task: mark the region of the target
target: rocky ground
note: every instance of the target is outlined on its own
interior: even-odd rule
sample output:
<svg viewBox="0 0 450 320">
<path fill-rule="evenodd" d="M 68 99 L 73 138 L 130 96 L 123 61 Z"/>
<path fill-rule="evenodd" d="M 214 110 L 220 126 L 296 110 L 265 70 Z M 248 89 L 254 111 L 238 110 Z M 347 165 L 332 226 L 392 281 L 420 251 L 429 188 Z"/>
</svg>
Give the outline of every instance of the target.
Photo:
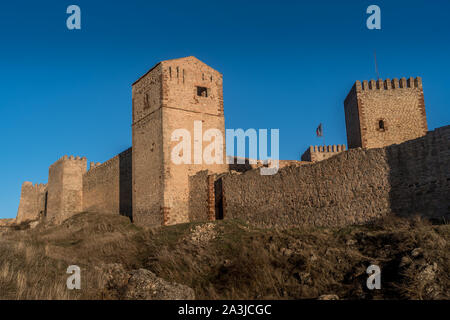
<svg viewBox="0 0 450 320">
<path fill-rule="evenodd" d="M 450 226 L 446 224 L 434 225 L 424 220 L 406 220 L 394 217 L 365 226 L 355 226 L 337 229 L 321 228 L 278 230 L 266 230 L 255 228 L 238 221 L 223 221 L 189 224 L 157 228 L 138 228 L 124 217 L 90 213 L 84 213 L 73 217 L 59 226 L 24 224 L 11 228 L 2 228 L 0 239 L 0 299 L 449 299 Z M 68 290 L 66 286 L 68 265 L 78 265 L 81 269 L 81 290 Z M 374 264 L 381 267 L 381 290 L 369 290 L 366 285 L 368 266 Z"/>
</svg>

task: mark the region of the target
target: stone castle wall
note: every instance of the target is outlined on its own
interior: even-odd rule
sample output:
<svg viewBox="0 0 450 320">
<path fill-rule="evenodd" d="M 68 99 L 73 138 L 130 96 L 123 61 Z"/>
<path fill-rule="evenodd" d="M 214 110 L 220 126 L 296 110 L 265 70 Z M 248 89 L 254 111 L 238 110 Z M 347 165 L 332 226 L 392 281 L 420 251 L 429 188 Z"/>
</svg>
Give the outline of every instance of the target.
<svg viewBox="0 0 450 320">
<path fill-rule="evenodd" d="M 27 221 L 31 221 L 39 219 L 42 216 L 46 215 L 46 206 L 47 184 L 36 184 L 34 185 L 30 182 L 24 182 L 22 186 L 20 203 L 16 219 L 16 223 L 21 223 Z"/>
<path fill-rule="evenodd" d="M 346 149 L 345 145 L 331 145 L 327 146 L 310 146 L 301 157 L 302 161 L 306 161 L 311 162 L 321 161 L 329 158 L 335 155 L 345 151 Z"/>
<path fill-rule="evenodd" d="M 308 165 L 281 168 L 278 174 L 271 176 L 261 176 L 258 169 L 240 173 L 230 173 L 222 176 L 223 190 L 225 199 L 224 214 L 225 219 L 239 218 L 256 225 L 267 227 L 290 227 L 306 225 L 313 226 L 339 226 L 370 221 L 392 212 L 403 215 L 419 214 L 432 218 L 450 218 L 450 125 L 428 133 L 426 137 L 419 138 L 402 144 L 379 149 L 352 149 L 324 161 Z"/>
<path fill-rule="evenodd" d="M 130 148 L 102 164 L 91 165 L 91 169 L 83 175 L 83 211 L 90 212 L 99 212 L 104 213 L 119 214 L 132 217 L 132 166 L 132 149 Z"/>
<path fill-rule="evenodd" d="M 366 148 L 378 148 L 417 138 L 425 135 L 427 131 L 427 125 L 422 80 L 419 76 L 418 78 L 385 80 L 356 82 L 344 102 L 346 119 L 348 147 L 353 148 L 361 147 Z"/>
</svg>

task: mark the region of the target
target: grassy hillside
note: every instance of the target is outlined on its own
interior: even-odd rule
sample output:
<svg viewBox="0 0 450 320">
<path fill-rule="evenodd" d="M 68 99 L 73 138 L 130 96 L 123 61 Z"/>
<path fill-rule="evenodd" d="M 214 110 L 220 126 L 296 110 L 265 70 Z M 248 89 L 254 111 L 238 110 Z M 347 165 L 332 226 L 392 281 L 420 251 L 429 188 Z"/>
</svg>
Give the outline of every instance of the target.
<svg viewBox="0 0 450 320">
<path fill-rule="evenodd" d="M 120 299 L 125 297 L 120 287 L 105 285 L 104 266 L 110 264 L 121 264 L 125 270 L 148 269 L 163 279 L 192 287 L 197 299 L 315 299 L 324 294 L 336 294 L 342 299 L 449 299 L 450 225 L 434 225 L 418 220 L 413 221 L 393 218 L 368 226 L 357 226 L 340 229 L 293 229 L 281 231 L 256 229 L 238 221 L 224 221 L 188 224 L 150 229 L 138 228 L 125 217 L 88 213 L 83 213 L 75 216 L 59 226 L 39 226 L 30 230 L 26 224 L 0 233 L 0 299 Z M 382 290 L 369 291 L 366 287 L 366 268 L 371 264 L 380 265 L 382 272 Z M 66 290 L 67 267 L 74 264 L 81 267 L 82 289 L 73 291 Z"/>
</svg>

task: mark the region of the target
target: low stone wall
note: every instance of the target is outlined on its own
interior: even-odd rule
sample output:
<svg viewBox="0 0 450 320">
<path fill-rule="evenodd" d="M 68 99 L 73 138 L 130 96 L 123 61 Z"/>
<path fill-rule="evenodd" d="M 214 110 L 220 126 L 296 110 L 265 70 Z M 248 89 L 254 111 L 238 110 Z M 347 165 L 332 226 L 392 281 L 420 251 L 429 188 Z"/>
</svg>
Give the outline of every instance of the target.
<svg viewBox="0 0 450 320">
<path fill-rule="evenodd" d="M 15 225 L 16 219 L 0 219 L 0 227 L 8 227 L 13 225 L 14 223 Z"/>
<path fill-rule="evenodd" d="M 209 196 L 210 198 L 209 186 L 210 172 L 206 170 L 205 171 L 201 171 L 195 175 L 189 177 L 189 222 L 201 221 L 205 221 L 209 220 Z"/>
<path fill-rule="evenodd" d="M 432 218 L 450 218 L 450 175 L 449 171 L 450 125 L 428 133 L 427 136 L 401 144 L 379 149 L 353 149 L 317 163 L 307 165 L 282 167 L 277 174 L 270 176 L 261 176 L 259 170 L 251 170 L 244 173 L 230 173 L 223 176 L 222 181 L 225 203 L 224 218 L 238 218 L 262 227 L 289 227 L 306 225 L 313 226 L 339 226 L 369 222 L 392 212 L 404 215 L 420 214 Z"/>
</svg>

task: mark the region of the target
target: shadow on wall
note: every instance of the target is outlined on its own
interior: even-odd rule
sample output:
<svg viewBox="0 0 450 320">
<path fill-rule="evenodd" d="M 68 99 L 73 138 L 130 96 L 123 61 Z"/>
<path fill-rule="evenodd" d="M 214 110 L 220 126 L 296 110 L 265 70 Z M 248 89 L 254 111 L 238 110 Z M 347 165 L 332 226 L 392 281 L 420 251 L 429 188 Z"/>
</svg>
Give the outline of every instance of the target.
<svg viewBox="0 0 450 320">
<path fill-rule="evenodd" d="M 132 154 L 131 148 L 126 151 L 119 154 L 119 209 L 120 214 L 129 217 L 132 222 L 133 218 L 132 207 L 133 209 L 132 200 Z"/>
<path fill-rule="evenodd" d="M 251 170 L 241 173 L 227 173 L 221 177 L 223 189 L 223 218 L 228 219 L 242 219 L 248 223 L 263 227 L 324 226 L 333 227 L 367 223 L 392 213 L 402 216 L 411 216 L 420 215 L 433 220 L 446 221 L 450 220 L 450 125 L 428 133 L 426 136 L 397 145 L 376 149 L 351 149 L 320 162 L 281 168 L 278 173 L 272 176 L 261 176 L 258 170 Z M 203 187 L 195 190 L 207 189 Z"/>
<path fill-rule="evenodd" d="M 409 216 L 412 214 L 419 214 L 437 222 L 449 221 L 450 217 L 450 126 L 446 126 L 430 132 L 424 137 L 413 140 L 397 145 L 387 147 L 386 154 L 389 167 L 390 199 L 391 209 L 393 213 L 402 216 Z"/>
</svg>

